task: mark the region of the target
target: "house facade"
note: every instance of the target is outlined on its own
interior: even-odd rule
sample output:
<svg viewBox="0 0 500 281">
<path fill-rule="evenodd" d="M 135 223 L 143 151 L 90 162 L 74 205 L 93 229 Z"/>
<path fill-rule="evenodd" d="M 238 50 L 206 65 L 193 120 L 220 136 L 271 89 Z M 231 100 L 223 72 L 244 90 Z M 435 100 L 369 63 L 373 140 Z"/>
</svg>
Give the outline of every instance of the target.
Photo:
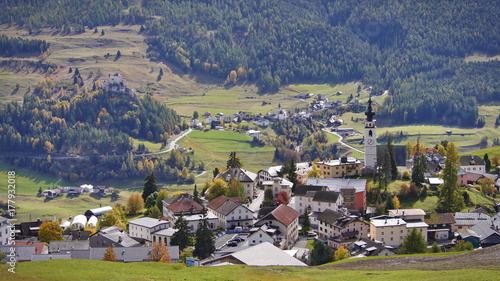
<svg viewBox="0 0 500 281">
<path fill-rule="evenodd" d="M 344 207 L 348 209 L 351 213 L 357 211 L 361 213 L 366 209 L 366 191 L 367 183 L 366 179 L 357 179 L 329 178 L 308 178 L 304 185 L 315 186 L 323 186 L 327 188 L 325 190 L 333 191 L 341 193 L 344 199 Z"/>
<path fill-rule="evenodd" d="M 352 157 L 343 156 L 337 160 L 323 161 L 314 163 L 320 170 L 321 175 L 325 178 L 340 178 L 353 176 L 357 176 L 361 175 L 361 172 L 363 167 L 361 161 Z"/>
<path fill-rule="evenodd" d="M 233 199 L 225 196 L 219 196 L 211 201 L 207 204 L 207 208 L 217 217 L 217 228 L 229 229 L 233 229 L 237 226 L 241 226 L 246 228 L 250 228 L 253 223 L 253 218 L 254 212 L 244 205 Z"/>
<path fill-rule="evenodd" d="M 136 238 L 141 238 L 151 242 L 152 240 L 152 234 L 157 231 L 164 229 L 169 228 L 171 222 L 162 220 L 145 217 L 137 219 L 129 221 L 129 236 Z"/>
<path fill-rule="evenodd" d="M 256 174 L 244 169 L 236 167 L 231 167 L 218 175 L 213 179 L 221 178 L 228 182 L 232 179 L 236 179 L 243 185 L 247 198 L 253 198 L 256 191 L 257 181 L 257 174 Z"/>
<path fill-rule="evenodd" d="M 297 211 L 290 207 L 284 204 L 281 204 L 275 209 L 255 223 L 256 228 L 267 224 L 268 227 L 277 229 L 283 235 L 286 240 L 283 246 L 286 250 L 292 247 L 298 239 L 298 219 L 300 215 Z"/>
<path fill-rule="evenodd" d="M 399 247 L 403 242 L 406 235 L 414 228 L 421 232 L 423 237 L 426 242 L 427 238 L 428 225 L 421 220 L 408 220 L 406 221 L 401 218 L 397 217 L 389 216 L 378 216 L 370 219 L 370 238 L 374 240 L 382 242 L 389 246 L 395 247 Z"/>
<path fill-rule="evenodd" d="M 486 165 L 484 159 L 478 156 L 474 155 L 470 155 L 460 156 L 460 168 L 468 172 L 479 173 L 485 173 L 486 171 L 485 167 Z"/>
</svg>

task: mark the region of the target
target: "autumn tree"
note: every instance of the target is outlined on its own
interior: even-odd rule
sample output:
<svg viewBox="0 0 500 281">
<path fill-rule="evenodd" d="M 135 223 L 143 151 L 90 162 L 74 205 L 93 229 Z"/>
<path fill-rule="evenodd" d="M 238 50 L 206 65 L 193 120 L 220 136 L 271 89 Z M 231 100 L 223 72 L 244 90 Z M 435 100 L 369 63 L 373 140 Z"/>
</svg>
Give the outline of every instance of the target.
<svg viewBox="0 0 500 281">
<path fill-rule="evenodd" d="M 455 246 L 450 249 L 450 251 L 454 252 L 467 251 L 472 251 L 473 249 L 473 247 L 472 243 L 464 240 L 458 240 L 455 245 Z"/>
<path fill-rule="evenodd" d="M 106 213 L 100 217 L 99 225 L 101 228 L 104 227 L 113 226 L 115 225 L 123 229 L 126 229 L 126 217 L 125 213 L 122 208 L 122 207 L 117 205 L 110 211 Z"/>
<path fill-rule="evenodd" d="M 208 201 L 210 201 L 222 195 L 227 195 L 228 191 L 228 183 L 221 178 L 216 178 L 213 182 L 208 190 Z"/>
<path fill-rule="evenodd" d="M 103 260 L 103 261 L 107 261 L 116 262 L 116 255 L 114 251 L 112 246 L 108 246 L 108 247 L 104 255 Z"/>
<path fill-rule="evenodd" d="M 148 217 L 154 218 L 158 218 L 162 217 L 162 213 L 159 208 L 155 205 L 151 206 L 153 207 L 148 208 L 145 215 Z"/>
<path fill-rule="evenodd" d="M 231 178 L 229 182 L 228 187 L 227 197 L 231 197 L 229 198 L 236 197 L 241 198 L 242 202 L 246 202 L 247 198 L 246 193 L 245 195 L 245 190 L 243 186 L 240 181 L 235 178 Z"/>
<path fill-rule="evenodd" d="M 497 191 L 495 187 L 495 181 L 492 179 L 488 177 L 483 177 L 477 181 L 480 188 L 483 193 L 488 195 L 492 195 L 496 193 L 497 193 Z"/>
<path fill-rule="evenodd" d="M 60 225 L 60 221 L 45 221 L 40 225 L 39 230 L 39 236 L 38 236 L 40 241 L 43 242 L 49 243 L 51 241 L 64 240 L 62 236 L 64 230 L 63 229 Z"/>
<path fill-rule="evenodd" d="M 159 191 L 156 200 L 156 205 L 157 207 L 160 211 L 163 210 L 163 200 L 169 198 L 169 192 L 164 189 L 163 189 Z"/>
<path fill-rule="evenodd" d="M 399 198 L 395 195 L 392 199 L 393 205 L 395 210 L 396 209 L 400 209 L 400 202 Z"/>
<path fill-rule="evenodd" d="M 144 201 L 140 194 L 138 193 L 132 193 L 127 200 L 127 211 L 132 215 L 138 214 L 136 213 L 141 210 L 144 209 Z"/>
<path fill-rule="evenodd" d="M 170 254 L 168 248 L 165 243 L 153 243 L 153 247 L 149 255 L 148 260 L 149 261 L 165 263 L 170 263 L 171 259 Z"/>
<path fill-rule="evenodd" d="M 151 174 L 147 176 L 144 180 L 145 181 L 143 190 L 142 197 L 145 201 L 149 195 L 157 191 L 158 189 L 157 185 L 156 184 L 156 178 L 153 172 Z"/>
<path fill-rule="evenodd" d="M 412 229 L 404 238 L 404 240 L 402 244 L 399 249 L 399 253 L 402 254 L 408 254 L 425 253 L 427 248 L 427 244 L 421 232 L 416 229 L 418 228 L 412 228 Z"/>
<path fill-rule="evenodd" d="M 233 70 L 232 70 L 227 77 L 226 82 L 227 84 L 234 83 L 232 84 L 236 83 L 237 79 L 237 72 Z"/>
<path fill-rule="evenodd" d="M 313 165 L 311 170 L 308 173 L 308 178 L 322 178 L 322 176 L 319 168 L 315 165 Z"/>
<path fill-rule="evenodd" d="M 195 248 L 192 254 L 200 259 L 204 259 L 210 256 L 215 250 L 215 244 L 213 232 L 210 230 L 207 213 L 205 208 L 202 214 L 202 218 L 198 224 L 198 228 L 196 232 L 196 237 Z"/>
<path fill-rule="evenodd" d="M 288 192 L 282 191 L 281 191 L 277 194 L 276 198 L 276 202 L 279 204 L 283 204 L 287 205 L 289 203 L 290 199 L 290 198 L 287 193 Z"/>
<path fill-rule="evenodd" d="M 179 246 L 179 251 L 181 251 L 188 246 L 190 246 L 192 242 L 192 236 L 190 233 L 190 229 L 188 225 L 188 222 L 183 218 L 182 213 L 177 219 L 174 225 L 174 229 L 178 229 L 177 230 L 172 236 L 171 240 L 170 245 L 174 246 L 175 245 Z"/>
<path fill-rule="evenodd" d="M 438 196 L 438 200 L 439 198 L 437 209 L 441 212 L 458 212 L 465 207 L 464 199 L 457 185 L 458 176 L 457 174 L 460 168 L 460 164 L 458 150 L 456 146 L 453 142 L 449 142 L 447 146 L 446 152 L 445 166 L 442 172 L 442 176 L 444 183 L 440 186 Z"/>
<path fill-rule="evenodd" d="M 340 246 L 339 249 L 334 252 L 334 260 L 337 261 L 338 261 L 349 258 L 350 256 L 350 254 L 347 249 L 346 249 L 342 246 Z"/>
</svg>

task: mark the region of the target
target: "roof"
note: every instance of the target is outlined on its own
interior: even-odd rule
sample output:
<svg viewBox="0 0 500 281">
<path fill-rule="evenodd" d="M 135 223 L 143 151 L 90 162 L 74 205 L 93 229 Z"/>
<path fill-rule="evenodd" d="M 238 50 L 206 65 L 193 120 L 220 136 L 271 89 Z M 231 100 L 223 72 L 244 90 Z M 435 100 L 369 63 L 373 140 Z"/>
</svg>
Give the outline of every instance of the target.
<svg viewBox="0 0 500 281">
<path fill-rule="evenodd" d="M 177 229 L 171 228 L 168 228 L 160 230 L 156 232 L 155 231 L 153 235 L 158 235 L 170 237 L 171 236 L 176 232 L 179 230 Z"/>
<path fill-rule="evenodd" d="M 19 241 L 15 241 L 15 245 L 18 246 L 35 246 L 35 254 L 43 254 L 43 251 L 45 247 L 49 248 L 48 247 L 47 243 L 43 242 L 35 242 L 27 241 L 29 242 Z"/>
<path fill-rule="evenodd" d="M 114 247 L 113 249 L 116 256 L 117 261 L 124 262 L 138 262 L 147 261 L 150 253 L 153 247 L 135 247 L 131 248 L 125 247 Z M 71 254 L 72 258 L 75 259 L 103 260 L 104 255 L 107 250 L 107 246 L 102 248 L 92 248 L 88 250 L 76 250 L 68 251 L 64 254 Z M 167 246 L 172 261 L 173 260 L 179 260 L 179 250 L 178 246 Z"/>
<path fill-rule="evenodd" d="M 317 219 L 319 221 L 325 222 L 331 225 L 332 225 L 339 219 L 343 216 L 343 214 L 339 212 L 334 211 L 330 209 L 327 209 L 320 214 Z"/>
<path fill-rule="evenodd" d="M 232 212 L 237 208 L 240 206 L 241 206 L 249 210 L 246 206 L 243 205 L 228 198 L 215 210 L 219 213 L 225 216 L 229 215 Z M 250 210 L 252 213 L 254 212 Z"/>
<path fill-rule="evenodd" d="M 390 210 L 389 211 L 389 215 L 392 216 L 424 216 L 427 214 L 421 209 L 392 209 Z"/>
<path fill-rule="evenodd" d="M 295 189 L 294 195 L 297 196 L 305 196 L 308 191 L 313 191 L 326 190 L 327 187 L 325 186 L 306 185 L 305 185 L 297 185 Z"/>
<path fill-rule="evenodd" d="M 405 220 L 406 222 L 406 227 L 409 228 L 419 228 L 428 227 L 428 224 L 421 220 Z"/>
<path fill-rule="evenodd" d="M 112 210 L 112 207 L 108 206 L 106 206 L 102 207 L 93 209 L 90 209 L 85 212 L 85 215 L 89 214 L 89 216 L 91 215 L 100 216 L 107 212 Z"/>
<path fill-rule="evenodd" d="M 440 185 L 444 183 L 444 180 L 440 178 L 428 178 L 429 184 L 434 185 Z"/>
<path fill-rule="evenodd" d="M 165 224 L 169 225 L 171 223 L 168 221 L 162 220 L 146 217 L 142 217 L 144 218 L 140 218 L 130 221 L 129 220 L 129 224 L 132 224 L 148 228 L 153 228 L 159 225 L 163 225 Z"/>
<path fill-rule="evenodd" d="M 337 220 L 334 225 L 337 227 L 342 228 L 346 227 L 349 224 L 356 221 L 361 221 L 359 222 L 365 223 L 357 216 L 352 215 L 348 216 L 344 216 L 338 219 Z"/>
<path fill-rule="evenodd" d="M 38 254 L 36 255 L 32 255 L 31 260 L 32 261 L 39 261 L 57 259 L 70 259 L 72 258 L 71 254 L 44 254 L 42 255 Z"/>
<path fill-rule="evenodd" d="M 489 212 L 482 207 L 478 207 L 480 208 L 476 208 L 475 210 L 471 211 L 471 213 L 480 213 L 485 214 L 487 215 L 488 213 Z"/>
<path fill-rule="evenodd" d="M 204 208 L 202 205 L 195 201 L 193 197 L 191 196 L 185 196 L 185 194 L 181 194 L 179 198 L 174 202 L 168 205 L 167 208 L 168 209 L 177 214 L 178 213 L 200 213 Z"/>
<path fill-rule="evenodd" d="M 395 252 L 393 248 L 388 246 L 385 246 L 383 242 L 381 242 L 373 241 L 367 238 L 360 238 L 360 239 L 350 244 L 347 248 L 352 256 L 360 256 L 358 257 L 367 256 L 376 256 L 385 249 Z"/>
<path fill-rule="evenodd" d="M 208 202 L 206 206 L 211 209 L 214 210 L 215 210 L 218 208 L 228 200 L 229 198 L 223 195 L 220 196 L 215 198 L 209 202 Z"/>
<path fill-rule="evenodd" d="M 291 256 L 282 250 L 271 244 L 267 242 L 264 242 L 259 244 L 241 251 L 229 255 L 247 265 L 258 266 L 307 266 L 306 264 Z"/>
<path fill-rule="evenodd" d="M 125 232 L 120 228 L 116 226 L 109 226 L 111 227 L 103 228 L 89 238 L 91 239 L 89 240 L 100 239 L 97 237 L 101 236 L 121 246 L 126 247 L 132 247 L 139 246 L 139 242 L 132 238 Z M 105 247 L 110 245 L 101 245 Z M 94 243 L 91 244 L 95 245 Z"/>
<path fill-rule="evenodd" d="M 433 213 L 423 220 L 429 225 L 436 224 L 455 224 L 455 218 L 453 214 L 454 213 Z"/>
<path fill-rule="evenodd" d="M 330 191 L 316 191 L 315 195 L 314 193 L 313 201 L 320 202 L 326 202 L 335 203 L 338 201 L 340 194 L 340 192 Z"/>
<path fill-rule="evenodd" d="M 316 162 L 313 164 L 318 165 L 337 166 L 341 165 L 360 164 L 361 164 L 360 160 L 357 159 L 353 157 L 347 157 L 347 162 L 343 162 L 339 159 L 327 161 Z"/>
<path fill-rule="evenodd" d="M 295 210 L 292 208 L 284 204 L 281 204 L 275 209 L 270 213 L 261 219 L 261 220 L 265 220 L 274 219 L 280 222 L 284 225 L 288 227 L 292 222 L 300 216 L 300 213 Z"/>
<path fill-rule="evenodd" d="M 0 246 L 0 251 L 8 255 L 9 254 L 11 253 L 10 248 L 13 247 L 15 248 L 16 260 L 19 261 L 31 261 L 31 257 L 35 254 L 36 248 L 35 246 L 28 246 L 8 245 L 4 245 Z M 2 260 L 6 261 L 8 257 L 6 257 Z"/>
<path fill-rule="evenodd" d="M 244 169 L 235 167 L 237 168 L 230 168 L 224 171 L 215 177 L 215 179 L 219 178 L 223 178 L 227 183 L 231 178 L 235 178 L 241 182 L 253 182 L 257 179 L 257 174 L 256 174 Z"/>
<path fill-rule="evenodd" d="M 370 220 L 371 224 L 375 226 L 376 227 L 384 227 L 393 226 L 406 225 L 406 223 L 403 219 L 399 218 L 389 218 L 385 219 L 372 219 Z"/>
<path fill-rule="evenodd" d="M 470 237 L 474 237 L 480 239 L 480 235 L 476 233 L 476 232 L 469 228 L 467 229 L 462 229 L 458 230 L 458 234 L 463 238 L 461 239 L 465 239 Z"/>
<path fill-rule="evenodd" d="M 463 155 L 465 156 L 460 156 L 460 166 L 481 165 L 485 165 L 485 160 L 480 157 L 476 155 Z"/>
<path fill-rule="evenodd" d="M 460 225 L 464 226 L 467 225 L 472 226 L 482 221 L 484 221 L 491 224 L 492 220 L 492 218 L 487 215 L 480 213 L 467 213 L 457 212 L 456 214 L 455 212 L 455 217 L 456 225 Z"/>
<path fill-rule="evenodd" d="M 474 231 L 475 233 L 479 235 L 480 239 L 480 241 L 482 241 L 490 237 L 491 236 L 500 236 L 500 235 L 497 231 L 492 228 L 491 224 L 489 224 L 483 221 L 471 227 L 470 230 Z"/>
<path fill-rule="evenodd" d="M 355 188 L 356 192 L 357 193 L 366 191 L 366 187 L 367 181 L 366 179 L 352 179 L 346 178 L 348 179 L 338 178 L 307 178 L 306 185 L 326 186 L 330 191 L 334 191 L 339 192 L 344 188 Z"/>
<path fill-rule="evenodd" d="M 85 240 L 81 241 L 78 240 L 74 241 L 51 241 L 49 245 L 49 253 L 53 253 L 62 251 L 71 250 L 83 250 L 88 249 L 90 248 L 90 244 L 89 240 Z"/>
</svg>

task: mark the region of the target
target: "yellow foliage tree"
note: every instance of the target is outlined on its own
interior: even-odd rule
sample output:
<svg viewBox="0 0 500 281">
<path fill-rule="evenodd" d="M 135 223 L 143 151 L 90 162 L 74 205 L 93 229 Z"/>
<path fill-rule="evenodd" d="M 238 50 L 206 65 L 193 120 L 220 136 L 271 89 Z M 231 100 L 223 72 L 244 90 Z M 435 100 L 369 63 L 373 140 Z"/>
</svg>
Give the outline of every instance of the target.
<svg viewBox="0 0 500 281">
<path fill-rule="evenodd" d="M 247 72 L 244 67 L 239 67 L 237 71 L 237 75 L 238 79 L 246 79 L 247 75 Z"/>
<path fill-rule="evenodd" d="M 61 226 L 60 225 L 60 221 L 55 221 L 53 222 L 49 221 L 45 221 L 40 225 L 39 230 L 39 240 L 42 242 L 47 242 L 53 241 L 64 240 L 62 236 L 63 232 L 63 230 Z"/>
<path fill-rule="evenodd" d="M 392 198 L 394 209 L 400 209 L 400 202 L 398 197 L 396 196 L 395 196 Z"/>
<path fill-rule="evenodd" d="M 337 261 L 338 261 L 349 258 L 350 256 L 349 252 L 342 246 L 340 246 L 339 249 L 334 252 L 334 260 Z"/>
<path fill-rule="evenodd" d="M 131 194 L 127 201 L 127 210 L 131 215 L 135 215 L 137 212 L 142 210 L 143 208 L 144 210 L 144 201 L 142 197 L 139 193 L 134 193 L 132 194 Z"/>
<path fill-rule="evenodd" d="M 229 73 L 229 74 L 226 80 L 227 85 L 228 84 L 232 83 L 236 83 L 237 79 L 237 72 L 233 70 Z"/>
<path fill-rule="evenodd" d="M 115 254 L 113 249 L 112 246 L 109 246 L 106 251 L 103 258 L 103 261 L 107 261 L 116 262 L 116 254 Z"/>
<path fill-rule="evenodd" d="M 311 171 L 308 172 L 308 177 L 311 178 L 322 178 L 322 176 L 319 168 L 315 165 L 313 165 Z"/>
<path fill-rule="evenodd" d="M 90 233 L 90 235 L 92 235 L 96 233 L 97 231 L 98 230 L 94 227 L 86 227 L 85 226 L 84 231 L 89 231 Z"/>
<path fill-rule="evenodd" d="M 209 192 L 208 200 L 210 201 L 222 195 L 226 195 L 228 192 L 229 186 L 228 188 L 228 183 L 221 178 L 216 178 L 218 179 L 215 179 L 210 187 L 208 192 Z"/>
</svg>

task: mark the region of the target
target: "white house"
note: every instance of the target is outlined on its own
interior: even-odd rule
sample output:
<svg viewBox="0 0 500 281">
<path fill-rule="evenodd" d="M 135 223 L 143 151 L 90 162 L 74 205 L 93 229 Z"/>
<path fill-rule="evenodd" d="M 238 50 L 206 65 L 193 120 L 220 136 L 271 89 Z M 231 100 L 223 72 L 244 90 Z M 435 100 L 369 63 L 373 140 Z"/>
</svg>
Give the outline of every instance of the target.
<svg viewBox="0 0 500 281">
<path fill-rule="evenodd" d="M 485 173 L 486 171 L 485 165 L 486 166 L 484 159 L 478 156 L 474 155 L 470 155 L 460 156 L 460 168 L 468 172 L 481 173 Z"/>
<path fill-rule="evenodd" d="M 145 217 L 137 219 L 129 221 L 129 234 L 131 237 L 144 239 L 148 241 L 152 241 L 152 235 L 156 232 L 165 229 L 169 228 L 171 222 L 167 221 Z"/>
<path fill-rule="evenodd" d="M 258 175 L 242 168 L 234 167 L 235 168 L 230 168 L 217 175 L 214 179 L 221 178 L 228 182 L 233 178 L 239 181 L 243 185 L 247 198 L 253 198 L 256 191 L 257 182 L 256 181 Z"/>
<path fill-rule="evenodd" d="M 249 130 L 245 133 L 251 137 L 258 139 L 260 139 L 260 133 L 262 133 L 258 130 Z"/>
<path fill-rule="evenodd" d="M 207 204 L 207 208 L 213 212 L 213 214 L 217 216 L 217 227 L 225 229 L 233 229 L 237 226 L 248 228 L 253 224 L 253 218 L 254 212 L 244 205 L 232 198 L 228 198 L 225 196 L 219 196 L 211 201 Z"/>
<path fill-rule="evenodd" d="M 274 210 L 265 216 L 255 223 L 255 226 L 258 227 L 265 225 L 272 228 L 279 230 L 280 234 L 283 235 L 286 240 L 283 244 L 283 249 L 291 249 L 295 243 L 298 239 L 298 219 L 300 214 L 292 208 L 284 204 L 281 204 Z"/>
<path fill-rule="evenodd" d="M 253 228 L 250 230 L 250 234 L 247 238 L 247 239 L 249 246 L 251 246 L 265 242 L 267 242 L 273 244 L 276 242 L 276 229 L 267 227 L 266 225 L 262 225 L 261 227 L 257 227 Z"/>
</svg>

